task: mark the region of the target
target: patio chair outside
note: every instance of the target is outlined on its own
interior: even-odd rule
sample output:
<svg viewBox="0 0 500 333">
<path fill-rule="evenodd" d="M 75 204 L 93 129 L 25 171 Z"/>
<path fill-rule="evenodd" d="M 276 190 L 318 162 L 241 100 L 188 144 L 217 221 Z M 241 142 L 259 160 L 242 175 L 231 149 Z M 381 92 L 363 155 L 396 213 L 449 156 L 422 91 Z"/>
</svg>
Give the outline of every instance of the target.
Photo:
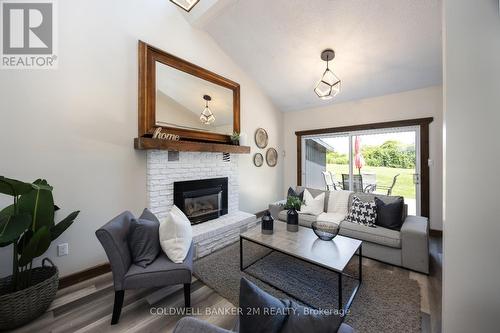
<svg viewBox="0 0 500 333">
<path fill-rule="evenodd" d="M 337 190 L 336 184 L 335 184 L 332 173 L 329 171 L 324 171 L 322 172 L 326 187 L 326 190 L 330 191 L 335 190 Z"/>
</svg>

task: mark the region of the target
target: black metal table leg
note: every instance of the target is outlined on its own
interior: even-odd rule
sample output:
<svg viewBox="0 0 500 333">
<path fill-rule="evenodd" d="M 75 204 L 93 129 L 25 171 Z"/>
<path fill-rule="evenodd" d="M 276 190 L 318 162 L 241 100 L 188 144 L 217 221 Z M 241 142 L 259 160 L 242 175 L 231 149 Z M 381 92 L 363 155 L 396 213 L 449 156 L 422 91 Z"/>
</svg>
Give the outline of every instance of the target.
<svg viewBox="0 0 500 333">
<path fill-rule="evenodd" d="M 342 276 L 344 276 L 340 273 L 339 275 L 338 273 L 338 310 L 342 310 L 343 309 L 342 302 Z"/>
<path fill-rule="evenodd" d="M 242 245 L 243 241 L 243 239 L 240 235 L 240 271 L 243 271 L 243 243 Z"/>
<path fill-rule="evenodd" d="M 361 243 L 358 250 L 359 262 L 359 276 L 357 277 L 346 273 L 342 271 L 338 271 L 321 266 L 294 256 L 286 252 L 254 241 L 240 236 L 240 271 L 244 272 L 260 280 L 260 277 L 251 273 L 251 272 L 246 269 L 251 266 L 271 253 L 276 252 L 291 256 L 299 260 L 321 267 L 337 274 L 338 276 L 338 310 L 346 312 L 340 317 L 344 318 L 350 308 L 355 297 L 362 283 L 362 248 Z M 248 242 L 256 244 L 269 249 L 271 251 L 262 257 L 259 258 L 246 265 L 243 264 L 243 243 L 244 239 Z M 354 287 L 353 291 L 349 293 L 345 306 L 343 303 L 343 277 L 344 275 L 349 278 L 359 281 Z M 296 296 L 289 293 L 278 286 L 273 284 L 266 280 L 265 283 L 278 290 L 279 290 L 291 298 L 296 298 Z M 309 304 L 303 300 L 299 300 L 305 305 L 312 308 L 316 308 L 314 306 Z"/>
<path fill-rule="evenodd" d="M 362 280 L 362 243 L 359 248 L 359 279 L 358 279 L 361 284 Z"/>
</svg>

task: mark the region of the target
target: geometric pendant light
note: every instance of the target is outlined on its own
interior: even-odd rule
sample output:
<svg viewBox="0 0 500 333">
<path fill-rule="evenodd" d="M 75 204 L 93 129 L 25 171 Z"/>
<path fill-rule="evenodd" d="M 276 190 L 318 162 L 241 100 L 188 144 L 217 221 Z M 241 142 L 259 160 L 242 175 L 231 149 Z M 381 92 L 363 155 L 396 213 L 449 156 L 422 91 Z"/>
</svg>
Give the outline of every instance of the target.
<svg viewBox="0 0 500 333">
<path fill-rule="evenodd" d="M 215 116 L 214 115 L 208 106 L 208 102 L 211 101 L 211 97 L 208 95 L 204 95 L 203 98 L 206 102 L 206 103 L 205 107 L 200 116 L 200 120 L 203 124 L 208 125 L 212 124 L 215 120 Z"/>
<path fill-rule="evenodd" d="M 317 84 L 314 90 L 318 97 L 325 100 L 331 99 L 339 93 L 341 88 L 341 81 L 329 68 L 329 61 L 333 60 L 335 56 L 335 52 L 331 49 L 325 49 L 321 54 L 321 59 L 327 62 L 326 69 L 322 76 L 321 80 Z"/>
<path fill-rule="evenodd" d="M 200 1 L 198 0 L 170 0 L 170 1 L 184 10 L 188 12 Z"/>
</svg>

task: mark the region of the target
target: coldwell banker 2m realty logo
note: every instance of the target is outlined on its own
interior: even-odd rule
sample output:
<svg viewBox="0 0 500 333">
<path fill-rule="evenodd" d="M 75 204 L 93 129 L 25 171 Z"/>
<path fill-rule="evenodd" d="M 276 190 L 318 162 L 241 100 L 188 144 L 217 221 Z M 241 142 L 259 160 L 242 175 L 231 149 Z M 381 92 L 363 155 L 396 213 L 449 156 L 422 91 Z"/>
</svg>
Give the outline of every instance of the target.
<svg viewBox="0 0 500 333">
<path fill-rule="evenodd" d="M 56 4 L 55 0 L 0 0 L 1 40 L 1 47 L 2 47 L 0 68 L 5 69 L 50 69 L 57 68 L 57 25 Z"/>
</svg>

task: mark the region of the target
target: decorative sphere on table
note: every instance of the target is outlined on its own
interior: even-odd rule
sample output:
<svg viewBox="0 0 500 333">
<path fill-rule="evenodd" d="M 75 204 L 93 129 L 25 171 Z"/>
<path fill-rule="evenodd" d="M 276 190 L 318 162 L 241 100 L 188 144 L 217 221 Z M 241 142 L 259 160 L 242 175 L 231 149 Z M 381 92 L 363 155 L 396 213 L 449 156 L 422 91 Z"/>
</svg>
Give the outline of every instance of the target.
<svg viewBox="0 0 500 333">
<path fill-rule="evenodd" d="M 319 239 L 327 241 L 330 241 L 339 234 L 340 227 L 338 224 L 332 223 L 317 222 L 313 222 L 311 225 L 312 229 Z"/>
</svg>

